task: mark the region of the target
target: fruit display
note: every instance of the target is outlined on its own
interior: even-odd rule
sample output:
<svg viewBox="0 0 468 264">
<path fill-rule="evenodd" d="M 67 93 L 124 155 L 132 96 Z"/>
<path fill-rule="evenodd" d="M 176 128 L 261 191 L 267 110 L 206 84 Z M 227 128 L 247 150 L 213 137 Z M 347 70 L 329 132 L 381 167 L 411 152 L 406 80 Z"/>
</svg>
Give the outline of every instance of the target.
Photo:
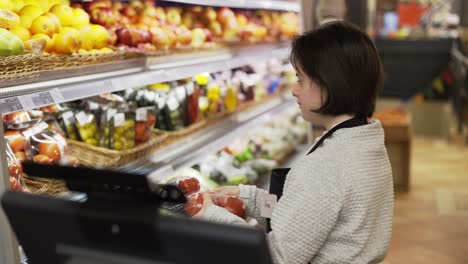
<svg viewBox="0 0 468 264">
<path fill-rule="evenodd" d="M 7 4 L 1 6 L 0 13 L 0 56 L 19 55 L 28 52 L 41 53 L 48 54 L 52 53 L 59 54 L 85 54 L 108 53 L 113 52 L 111 39 L 111 35 L 103 26 L 96 24 L 90 24 L 90 15 L 78 6 L 70 6 L 69 2 L 65 0 L 36 0 L 20 1 L 4 0 Z"/>
<path fill-rule="evenodd" d="M 129 50 L 133 49 L 146 51 L 163 50 L 180 47 L 192 47 L 197 48 L 202 47 L 212 42 L 227 42 L 242 41 L 249 42 L 272 41 L 289 39 L 298 33 L 299 25 L 298 13 L 258 10 L 233 10 L 227 7 L 216 8 L 188 5 L 180 5 L 172 6 L 168 4 L 162 4 L 146 0 L 119 1 L 101 0 L 90 3 L 72 4 L 76 11 L 76 17 L 85 17 L 80 10 L 84 9 L 88 13 L 91 22 L 105 27 L 109 33 L 109 44 Z"/>
</svg>

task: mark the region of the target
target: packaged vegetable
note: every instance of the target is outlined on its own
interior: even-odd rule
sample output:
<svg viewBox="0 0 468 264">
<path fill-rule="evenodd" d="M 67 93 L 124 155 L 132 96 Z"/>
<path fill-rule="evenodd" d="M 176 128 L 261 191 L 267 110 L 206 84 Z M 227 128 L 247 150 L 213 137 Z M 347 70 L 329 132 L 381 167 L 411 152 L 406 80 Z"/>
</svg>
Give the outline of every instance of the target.
<svg viewBox="0 0 468 264">
<path fill-rule="evenodd" d="M 9 173 L 10 189 L 16 191 L 25 191 L 25 192 L 29 191 L 25 184 L 24 185 L 23 172 L 22 167 L 20 161 L 17 160 L 14 154 L 7 141 L 6 143 L 6 154 Z"/>
<path fill-rule="evenodd" d="M 178 187 L 185 195 L 189 195 L 196 192 L 200 191 L 200 183 L 196 178 L 192 177 L 175 177 L 173 178 L 166 183 L 171 184 L 172 184 Z"/>
<path fill-rule="evenodd" d="M 135 117 L 134 113 L 128 112 L 126 113 L 118 113 L 112 116 L 110 120 L 110 127 L 109 148 L 116 150 L 126 150 L 135 147 Z"/>
<path fill-rule="evenodd" d="M 152 134 L 152 130 L 156 124 L 156 111 L 155 107 L 144 107 L 136 109 L 135 114 L 135 122 L 136 120 L 135 129 L 135 138 L 136 144 L 140 144 L 146 142 L 150 139 Z"/>
<path fill-rule="evenodd" d="M 225 195 L 214 193 L 210 193 L 212 198 L 213 203 L 218 206 L 222 207 L 226 209 L 230 212 L 244 219 L 245 219 L 246 215 L 246 210 L 244 202 L 238 197 Z M 192 216 L 196 214 L 200 211 L 203 206 L 204 199 L 203 192 L 197 192 L 191 194 L 187 196 L 187 202 L 185 210 L 188 216 Z"/>
<path fill-rule="evenodd" d="M 23 131 L 23 135 L 28 139 L 25 148 L 26 159 L 31 160 L 36 163 L 49 164 L 56 164 L 72 166 L 79 166 L 79 161 L 71 153 L 68 149 L 65 138 L 49 129 L 48 125 L 44 122 L 41 122 L 27 130 Z"/>
<path fill-rule="evenodd" d="M 58 116 L 58 122 L 62 128 L 63 129 L 61 130 L 65 132 L 66 139 L 67 138 L 74 140 L 81 140 L 78 130 L 77 126 L 77 122 L 74 115 L 72 111 L 65 111 Z"/>
<path fill-rule="evenodd" d="M 75 114 L 75 118 L 77 122 L 76 125 L 78 129 L 80 140 L 90 145 L 97 146 L 100 139 L 100 136 L 97 125 L 97 121 L 94 115 L 90 112 L 85 111 L 81 111 Z"/>
</svg>

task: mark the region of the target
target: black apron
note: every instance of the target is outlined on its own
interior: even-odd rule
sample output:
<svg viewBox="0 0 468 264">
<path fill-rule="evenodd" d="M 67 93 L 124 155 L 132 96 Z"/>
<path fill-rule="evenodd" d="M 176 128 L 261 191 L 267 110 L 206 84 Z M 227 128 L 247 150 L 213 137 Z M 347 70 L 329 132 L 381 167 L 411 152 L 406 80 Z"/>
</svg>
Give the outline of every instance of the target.
<svg viewBox="0 0 468 264">
<path fill-rule="evenodd" d="M 312 148 L 307 154 L 308 155 L 314 152 L 317 148 L 321 146 L 324 141 L 328 138 L 332 136 L 333 133 L 340 129 L 345 128 L 350 128 L 369 124 L 367 118 L 359 117 L 355 117 L 345 121 L 337 125 L 331 129 L 314 144 Z M 277 195 L 277 200 L 279 200 L 283 194 L 283 190 L 286 177 L 290 170 L 290 168 L 280 168 L 272 170 L 270 181 L 270 188 L 269 193 Z M 270 220 L 271 219 L 267 219 L 267 231 L 269 232 L 271 231 Z"/>
</svg>

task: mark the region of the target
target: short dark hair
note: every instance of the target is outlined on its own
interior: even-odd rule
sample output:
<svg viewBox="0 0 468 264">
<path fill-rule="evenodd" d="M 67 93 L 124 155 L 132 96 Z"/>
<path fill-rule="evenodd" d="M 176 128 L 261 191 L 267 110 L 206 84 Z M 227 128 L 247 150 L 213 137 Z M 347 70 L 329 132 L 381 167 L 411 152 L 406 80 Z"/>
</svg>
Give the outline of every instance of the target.
<svg viewBox="0 0 468 264">
<path fill-rule="evenodd" d="M 336 21 L 327 23 L 314 30 L 305 33 L 295 38 L 292 44 L 291 61 L 295 69 L 300 71 L 320 86 L 325 91 L 327 96 L 321 108 L 310 111 L 328 115 L 350 114 L 363 117 L 370 117 L 374 114 L 377 95 L 383 83 L 383 69 L 378 52 L 372 40 L 363 32 L 352 24 L 342 21 Z"/>
</svg>

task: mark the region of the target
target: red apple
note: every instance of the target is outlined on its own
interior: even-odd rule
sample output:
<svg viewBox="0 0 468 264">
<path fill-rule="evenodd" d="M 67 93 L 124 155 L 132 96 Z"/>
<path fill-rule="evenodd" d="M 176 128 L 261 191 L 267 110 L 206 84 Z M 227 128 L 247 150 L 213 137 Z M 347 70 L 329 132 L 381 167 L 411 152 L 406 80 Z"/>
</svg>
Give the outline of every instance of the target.
<svg viewBox="0 0 468 264">
<path fill-rule="evenodd" d="M 203 19 L 205 19 L 207 24 L 208 24 L 217 20 L 218 13 L 217 15 L 216 11 L 211 7 L 209 7 L 204 10 L 204 14 Z"/>
<path fill-rule="evenodd" d="M 118 20 L 118 17 L 111 8 L 105 7 L 97 7 L 91 11 L 90 18 L 91 18 L 91 22 L 97 24 L 101 25 L 107 28 L 115 26 Z"/>
<path fill-rule="evenodd" d="M 235 16 L 234 12 L 230 9 L 226 7 L 223 7 L 219 9 L 217 13 L 217 20 L 223 25 L 227 24 L 228 23 L 230 19 L 235 18 Z"/>
<path fill-rule="evenodd" d="M 191 35 L 191 39 L 192 39 L 191 43 L 192 47 L 196 47 L 197 48 L 203 46 L 203 45 L 206 41 L 206 34 L 204 30 L 200 28 L 196 28 L 192 30 Z"/>
<path fill-rule="evenodd" d="M 173 25 L 177 25 L 176 26 L 180 25 L 182 20 L 181 17 L 181 10 L 178 8 L 170 7 L 172 8 L 168 8 L 166 15 L 167 22 Z"/>
<path fill-rule="evenodd" d="M 108 41 L 108 46 L 115 46 L 117 42 L 118 38 L 116 32 L 115 33 L 116 29 L 115 28 L 112 28 L 108 29 L 109 36 Z"/>
<path fill-rule="evenodd" d="M 248 25 L 248 20 L 247 18 L 244 14 L 240 13 L 235 15 L 237 16 L 236 17 L 240 28 L 242 28 Z"/>
<path fill-rule="evenodd" d="M 174 47 L 177 43 L 177 37 L 173 28 L 168 26 L 163 26 L 162 28 L 165 32 L 168 38 L 169 45 L 170 47 Z"/>
<path fill-rule="evenodd" d="M 122 27 L 115 31 L 118 38 L 118 43 L 120 43 L 131 47 L 135 47 L 139 44 L 142 43 L 147 43 L 151 41 L 151 36 L 149 32 L 142 29 Z"/>
<path fill-rule="evenodd" d="M 212 32 L 208 29 L 205 28 L 203 29 L 205 34 L 206 42 L 211 42 L 213 40 L 213 36 Z"/>
<path fill-rule="evenodd" d="M 190 12 L 184 12 L 182 16 L 182 24 L 186 26 L 187 28 L 192 29 L 195 21 L 195 17 L 194 13 Z"/>
<path fill-rule="evenodd" d="M 153 18 L 156 18 L 157 16 L 157 11 L 155 7 L 153 6 L 148 6 L 144 8 L 142 12 L 142 16 Z"/>
<path fill-rule="evenodd" d="M 209 29 L 210 29 L 214 36 L 219 37 L 221 37 L 223 35 L 223 31 L 222 27 L 220 23 L 216 21 L 211 21 L 209 25 Z"/>
<path fill-rule="evenodd" d="M 150 31 L 152 39 L 152 44 L 158 49 L 163 50 L 167 50 L 170 46 L 170 42 L 169 37 L 166 31 L 159 27 L 154 27 L 150 29 Z"/>
<path fill-rule="evenodd" d="M 185 46 L 191 44 L 192 40 L 192 33 L 188 28 L 184 26 L 181 26 L 176 28 L 175 32 L 177 39 L 177 41 L 178 45 Z"/>
<path fill-rule="evenodd" d="M 89 3 L 83 3 L 83 5 L 86 11 L 91 11 L 97 8 L 111 8 L 112 6 L 112 2 L 109 0 L 99 0 Z"/>
<path fill-rule="evenodd" d="M 145 5 L 139 0 L 132 0 L 129 5 L 132 9 L 134 9 L 137 14 L 138 14 L 142 13 L 143 9 L 144 11 Z"/>
<path fill-rule="evenodd" d="M 156 7 L 156 19 L 161 22 L 166 22 L 167 19 L 165 10 L 163 9 L 165 8 L 160 7 Z"/>
</svg>

